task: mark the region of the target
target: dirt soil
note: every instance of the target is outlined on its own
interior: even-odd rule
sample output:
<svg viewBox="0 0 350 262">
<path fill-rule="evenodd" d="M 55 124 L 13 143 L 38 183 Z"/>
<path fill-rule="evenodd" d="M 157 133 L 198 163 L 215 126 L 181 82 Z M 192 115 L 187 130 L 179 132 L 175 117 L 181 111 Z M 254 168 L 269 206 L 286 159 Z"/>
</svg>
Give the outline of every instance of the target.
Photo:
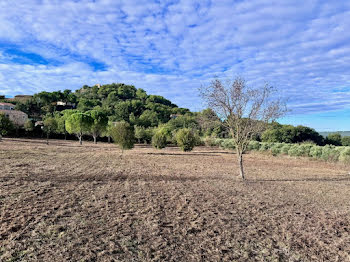
<svg viewBox="0 0 350 262">
<path fill-rule="evenodd" d="M 85 143 L 80 147 L 77 142 L 52 140 L 48 146 L 43 140 L 5 139 L 0 145 L 0 261 L 350 261 L 350 167 L 337 163 L 329 163 L 299 158 L 277 157 L 256 153 L 244 155 L 248 181 L 242 182 L 237 178 L 238 170 L 235 155 L 228 151 L 203 147 L 196 148 L 193 152 L 184 153 L 173 147 L 160 150 L 140 145 L 121 156 L 121 151 L 114 145 Z"/>
</svg>

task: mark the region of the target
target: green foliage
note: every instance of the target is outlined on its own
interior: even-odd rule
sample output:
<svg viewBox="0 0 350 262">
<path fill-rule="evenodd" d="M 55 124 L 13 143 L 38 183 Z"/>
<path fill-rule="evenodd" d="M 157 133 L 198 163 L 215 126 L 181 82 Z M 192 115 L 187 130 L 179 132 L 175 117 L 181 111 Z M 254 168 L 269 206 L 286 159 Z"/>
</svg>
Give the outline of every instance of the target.
<svg viewBox="0 0 350 262">
<path fill-rule="evenodd" d="M 322 146 L 319 146 L 315 145 L 311 147 L 310 150 L 310 154 L 309 152 L 310 157 L 317 159 L 321 159 L 322 157 L 322 153 L 323 149 Z"/>
<path fill-rule="evenodd" d="M 323 145 L 323 137 L 314 130 L 308 127 L 303 126 L 299 126 L 295 127 L 290 125 L 282 125 L 275 122 L 261 135 L 261 140 L 264 142 L 270 142 L 293 143 L 299 143 L 307 141 L 312 141 L 319 145 Z"/>
<path fill-rule="evenodd" d="M 310 149 L 314 146 L 311 144 L 295 144 L 291 146 L 288 152 L 288 155 L 291 156 L 305 156 L 305 157 L 309 156 L 310 152 Z"/>
<path fill-rule="evenodd" d="M 342 136 L 341 142 L 342 146 L 350 146 L 350 136 L 344 136 L 343 138 Z"/>
<path fill-rule="evenodd" d="M 342 139 L 340 134 L 338 133 L 332 133 L 328 135 L 325 140 L 325 143 L 329 145 L 341 146 L 342 144 Z"/>
<path fill-rule="evenodd" d="M 292 146 L 292 144 L 283 144 L 283 145 L 280 150 L 280 153 L 286 155 L 288 155 L 288 153 L 290 149 Z"/>
<path fill-rule="evenodd" d="M 221 147 L 225 149 L 233 150 L 237 148 L 236 147 L 233 140 L 231 139 L 222 139 L 220 144 L 220 148 Z"/>
<path fill-rule="evenodd" d="M 259 150 L 262 151 L 267 151 L 268 150 L 272 147 L 273 143 L 262 142 L 260 147 Z"/>
<path fill-rule="evenodd" d="M 196 143 L 196 139 L 195 135 L 192 130 L 191 130 L 187 128 L 182 128 L 184 129 L 180 129 L 176 134 L 176 141 L 178 146 L 184 151 L 192 151 Z"/>
<path fill-rule="evenodd" d="M 135 138 L 138 139 L 138 142 L 150 143 L 152 141 L 152 137 L 154 132 L 154 128 L 146 128 L 142 126 L 135 126 Z"/>
<path fill-rule="evenodd" d="M 0 112 L 0 135 L 3 136 L 7 135 L 14 131 L 14 129 L 15 129 L 13 124 L 9 118 L 5 116 L 6 115 Z"/>
<path fill-rule="evenodd" d="M 86 134 L 90 132 L 90 129 L 93 122 L 93 120 L 89 114 L 78 112 L 79 113 L 74 113 L 67 117 L 65 124 L 67 132 L 71 134 L 75 134 L 79 137 L 80 145 L 82 142 L 82 138 L 83 134 Z"/>
<path fill-rule="evenodd" d="M 32 132 L 34 129 L 34 125 L 33 121 L 29 120 L 24 124 L 24 129 L 28 132 Z"/>
<path fill-rule="evenodd" d="M 87 114 L 91 117 L 92 121 L 91 125 L 90 126 L 90 132 L 94 139 L 95 144 L 96 142 L 96 138 L 102 134 L 106 130 L 108 122 L 108 118 L 105 112 L 104 112 L 100 109 L 97 109 L 89 111 L 85 114 Z"/>
<path fill-rule="evenodd" d="M 270 148 L 272 155 L 276 156 L 280 154 L 281 154 L 281 150 L 284 144 L 282 143 L 274 143 L 276 144 L 272 144 L 274 145 Z"/>
<path fill-rule="evenodd" d="M 249 150 L 253 150 L 257 151 L 259 150 L 261 145 L 260 142 L 256 141 L 250 141 L 247 149 Z"/>
<path fill-rule="evenodd" d="M 158 149 L 161 149 L 166 147 L 167 143 L 167 134 L 165 130 L 166 129 L 158 129 L 154 134 L 152 138 L 152 146 Z"/>
<path fill-rule="evenodd" d="M 326 161 L 334 161 L 334 162 L 339 160 L 340 153 L 336 148 L 336 147 L 331 145 L 327 145 L 322 148 L 322 152 L 321 159 L 322 159 Z"/>
<path fill-rule="evenodd" d="M 46 116 L 43 122 L 44 126 L 44 130 L 45 134 L 46 132 L 49 137 L 49 134 L 56 132 L 57 128 L 57 122 L 55 118 L 51 116 Z"/>
<path fill-rule="evenodd" d="M 345 148 L 340 152 L 339 161 L 341 161 L 341 162 L 349 164 L 350 162 L 350 147 L 346 147 L 348 148 Z"/>
<path fill-rule="evenodd" d="M 135 138 L 134 131 L 132 127 L 131 127 L 129 123 L 122 121 L 124 122 L 119 122 L 109 130 L 112 138 L 115 143 L 119 145 L 119 146 L 122 150 L 134 148 Z"/>
<path fill-rule="evenodd" d="M 140 116 L 138 121 L 139 125 L 141 125 L 145 127 L 154 127 L 158 125 L 159 121 L 157 113 L 153 111 L 149 110 L 145 110 Z"/>
</svg>

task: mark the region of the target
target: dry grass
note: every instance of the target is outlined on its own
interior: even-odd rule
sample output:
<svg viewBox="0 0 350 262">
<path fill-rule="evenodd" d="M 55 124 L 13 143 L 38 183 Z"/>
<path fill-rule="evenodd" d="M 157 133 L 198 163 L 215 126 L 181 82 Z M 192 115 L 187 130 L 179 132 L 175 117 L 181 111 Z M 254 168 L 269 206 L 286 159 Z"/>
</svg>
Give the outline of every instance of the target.
<svg viewBox="0 0 350 262">
<path fill-rule="evenodd" d="M 275 157 L 259 154 L 249 154 L 245 156 L 248 181 L 243 183 L 236 178 L 237 167 L 234 155 L 227 151 L 199 148 L 189 153 L 182 153 L 176 148 L 169 148 L 160 151 L 141 146 L 126 152 L 122 158 L 118 149 L 114 145 L 85 143 L 81 148 L 77 142 L 54 141 L 48 146 L 41 140 L 4 140 L 0 145 L 0 261 L 350 261 L 350 182 L 349 167 L 338 164 L 283 157 Z"/>
</svg>

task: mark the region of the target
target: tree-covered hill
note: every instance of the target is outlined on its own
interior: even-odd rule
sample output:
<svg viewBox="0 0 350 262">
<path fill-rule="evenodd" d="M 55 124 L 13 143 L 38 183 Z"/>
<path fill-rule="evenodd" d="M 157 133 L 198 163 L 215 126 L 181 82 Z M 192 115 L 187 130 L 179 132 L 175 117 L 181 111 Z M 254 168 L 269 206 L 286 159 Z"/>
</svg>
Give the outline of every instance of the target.
<svg viewBox="0 0 350 262">
<path fill-rule="evenodd" d="M 169 121 L 172 115 L 183 115 L 190 112 L 188 109 L 180 108 L 164 97 L 156 95 L 149 95 L 142 89 L 138 89 L 131 85 L 127 85 L 120 83 L 112 83 L 112 84 L 89 86 L 85 85 L 80 89 L 73 92 L 69 90 L 49 92 L 41 92 L 36 94 L 30 99 L 23 103 L 17 102 L 16 108 L 28 114 L 31 119 L 40 120 L 47 114 L 52 114 L 56 111 L 61 111 L 57 102 L 62 102 L 66 104 L 68 108 L 76 109 L 82 112 L 85 112 L 93 109 L 102 111 L 106 113 L 110 121 L 120 121 L 122 120 L 146 127 L 156 126 L 160 123 L 165 123 Z"/>
</svg>

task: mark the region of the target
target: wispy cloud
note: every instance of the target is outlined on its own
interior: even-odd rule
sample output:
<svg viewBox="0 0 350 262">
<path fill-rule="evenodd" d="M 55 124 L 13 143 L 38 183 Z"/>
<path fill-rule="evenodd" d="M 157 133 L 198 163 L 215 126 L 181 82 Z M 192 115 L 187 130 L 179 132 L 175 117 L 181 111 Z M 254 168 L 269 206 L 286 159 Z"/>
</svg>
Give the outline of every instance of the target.
<svg viewBox="0 0 350 262">
<path fill-rule="evenodd" d="M 197 95 L 197 88 L 202 84 L 207 84 L 213 76 L 226 77 L 241 75 L 248 79 L 251 85 L 262 84 L 266 81 L 278 88 L 284 97 L 289 97 L 289 107 L 297 114 L 313 113 L 350 108 L 347 97 L 350 90 L 350 33 L 350 1 L 299 0 L 273 1 L 262 0 L 240 1 L 209 1 L 154 1 L 138 0 L 118 1 L 112 0 L 90 1 L 52 1 L 20 0 L 16 1 L 2 0 L 0 4 L 0 92 L 9 95 L 38 92 L 42 90 L 75 89 L 85 84 L 124 82 L 145 89 L 149 92 L 164 95 L 181 106 L 198 109 L 202 106 Z"/>
</svg>

